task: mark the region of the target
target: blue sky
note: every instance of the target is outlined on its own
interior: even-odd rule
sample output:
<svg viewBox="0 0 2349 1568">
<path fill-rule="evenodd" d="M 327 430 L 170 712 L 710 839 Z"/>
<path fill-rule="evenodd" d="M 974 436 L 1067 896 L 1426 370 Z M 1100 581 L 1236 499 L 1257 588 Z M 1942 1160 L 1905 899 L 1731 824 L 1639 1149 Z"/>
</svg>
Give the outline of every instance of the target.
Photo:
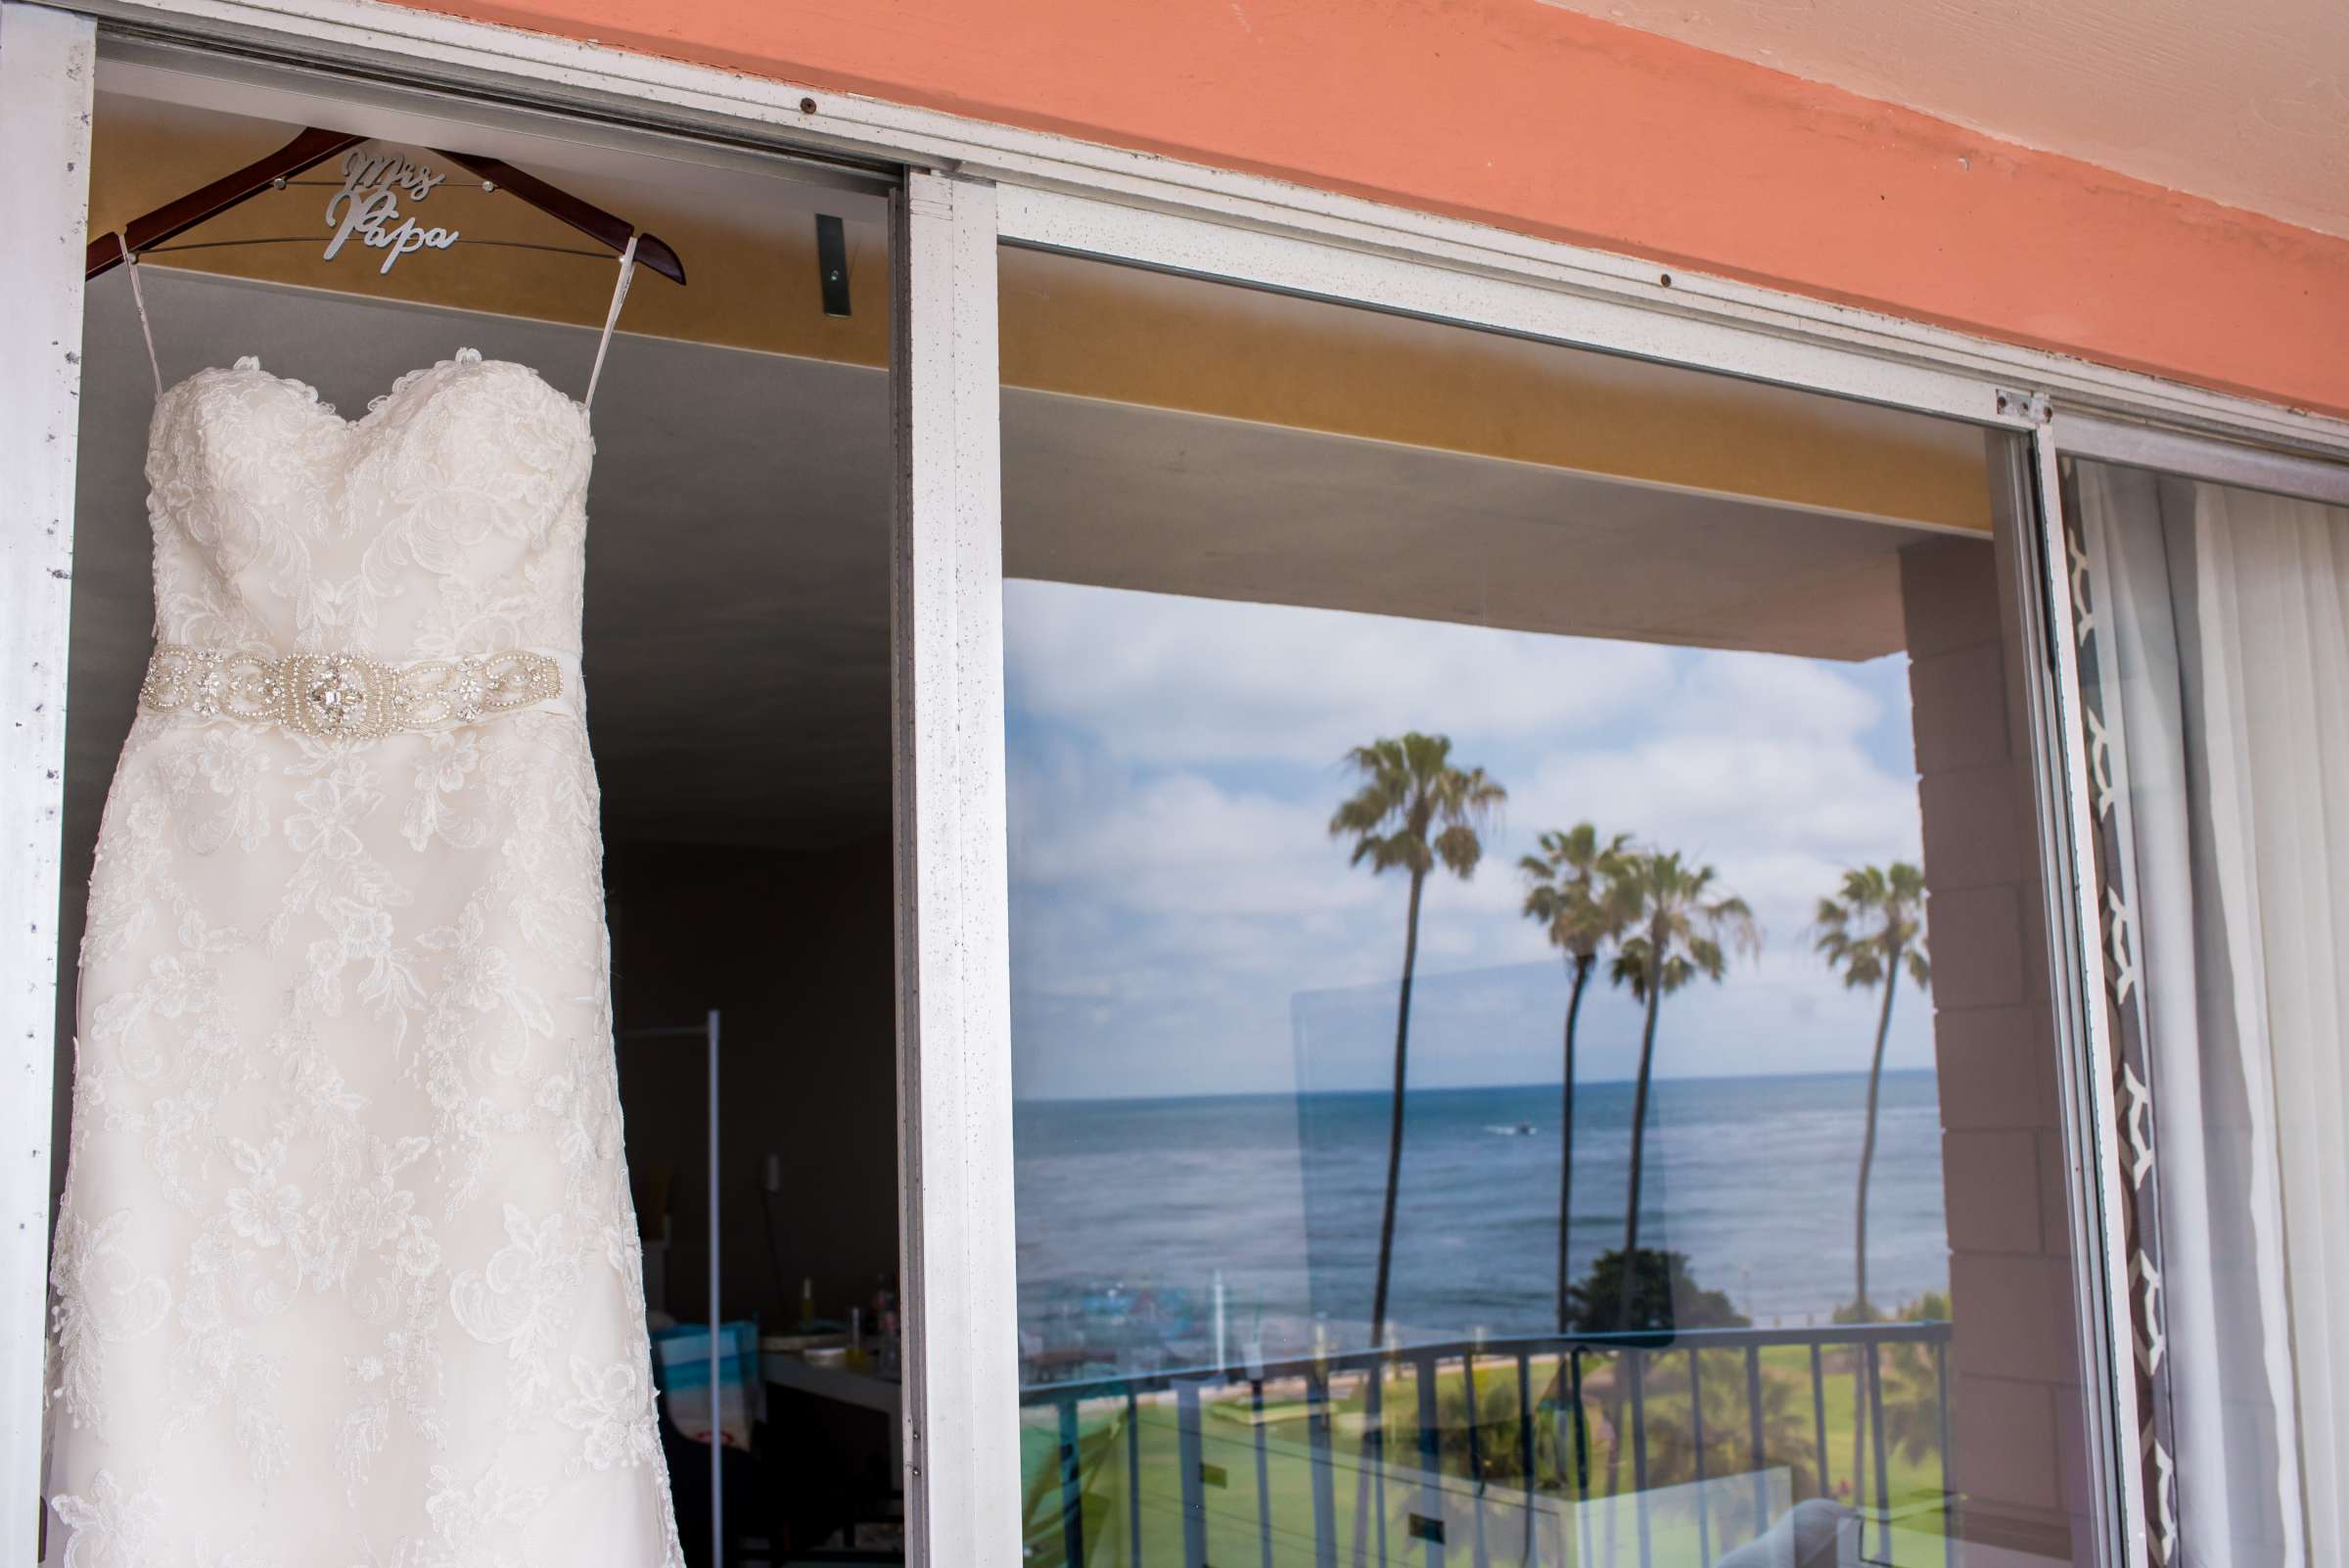
<svg viewBox="0 0 2349 1568">
<path fill-rule="evenodd" d="M 1858 665 L 1522 633 L 1447 623 L 1018 580 L 1005 584 L 1015 1085 L 1022 1097 L 1109 1097 L 1381 1087 L 1391 1070 L 1393 988 L 1401 967 L 1406 882 L 1355 868 L 1325 823 L 1351 783 L 1339 762 L 1349 745 L 1413 728 L 1451 735 L 1457 761 L 1485 766 L 1510 793 L 1474 878 L 1431 880 L 1423 916 L 1411 1083 L 1426 1086 L 1557 1082 L 1565 968 L 1520 910 L 1518 860 L 1543 830 L 1586 819 L 1713 863 L 1761 917 L 1763 956 L 1666 1001 L 1656 1071 L 1674 1077 L 1865 1069 L 1876 999 L 1847 992 L 1810 952 L 1813 907 L 1849 864 L 1920 855 L 1905 655 Z M 1639 1016 L 1626 993 L 1593 986 L 1581 1031 L 1582 1080 L 1624 1079 L 1635 1070 Z M 1898 1003 L 1888 1067 L 1930 1066 L 1929 1006 L 1911 990 Z"/>
</svg>

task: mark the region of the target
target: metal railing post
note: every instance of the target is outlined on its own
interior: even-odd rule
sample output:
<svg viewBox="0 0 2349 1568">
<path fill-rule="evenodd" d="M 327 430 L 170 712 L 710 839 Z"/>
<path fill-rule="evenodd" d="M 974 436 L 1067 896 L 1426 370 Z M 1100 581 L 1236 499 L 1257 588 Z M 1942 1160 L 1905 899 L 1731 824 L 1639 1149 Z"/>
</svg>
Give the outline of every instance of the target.
<svg viewBox="0 0 2349 1568">
<path fill-rule="evenodd" d="M 1387 1362 L 1384 1353 L 1379 1353 L 1370 1364 L 1366 1400 L 1366 1449 L 1370 1456 L 1370 1475 L 1365 1479 L 1372 1489 L 1372 1508 L 1378 1568 L 1389 1568 L 1385 1476 L 1386 1420 L 1384 1407 Z M 1357 1561 L 1360 1560 L 1361 1543 L 1357 1542 Z"/>
<path fill-rule="evenodd" d="M 1334 1462 L 1330 1412 L 1333 1387 L 1324 1362 L 1309 1373 L 1309 1406 L 1308 1428 L 1309 1457 L 1312 1469 L 1315 1568 L 1337 1568 L 1337 1549 Z"/>
<path fill-rule="evenodd" d="M 1251 1388 L 1261 1563 L 1263 1568 L 1273 1568 L 1273 1554 L 1268 1459 L 1264 1418 L 1265 1401 L 1263 1377 L 1252 1378 Z"/>
<path fill-rule="evenodd" d="M 1879 1532 L 1889 1559 L 1889 1534 L 1891 1511 L 1889 1486 L 1887 1434 L 1885 1430 L 1879 1343 L 1871 1339 L 1865 1346 L 1865 1355 L 1879 1517 Z"/>
<path fill-rule="evenodd" d="M 1538 1568 L 1540 1561 L 1536 1413 L 1532 1399 L 1530 1355 L 1521 1352 L 1516 1358 L 1519 1418 L 1520 1454 L 1527 1511 L 1523 1568 Z"/>
<path fill-rule="evenodd" d="M 1644 1352 L 1627 1345 L 1622 1354 L 1622 1360 L 1629 1364 L 1629 1382 L 1632 1416 L 1632 1449 L 1635 1490 L 1634 1505 L 1641 1568 L 1652 1568 L 1652 1535 L 1644 1396 Z"/>
<path fill-rule="evenodd" d="M 1572 1414 L 1576 1460 L 1576 1514 L 1581 1551 L 1581 1565 L 1589 1565 L 1593 1559 L 1590 1509 L 1590 1468 L 1589 1437 L 1584 1397 L 1583 1351 L 1578 1348 L 1570 1351 Z M 1620 1445 L 1620 1433 L 1615 1440 Z"/>
<path fill-rule="evenodd" d="M 1201 1425 L 1200 1384 L 1192 1379 L 1176 1384 L 1178 1429 L 1179 1481 L 1184 1545 L 1184 1568 L 1207 1568 L 1203 1436 Z"/>
<path fill-rule="evenodd" d="M 1138 1398 L 1129 1384 L 1125 1391 L 1127 1421 L 1128 1484 L 1127 1490 L 1130 1551 L 1128 1568 L 1140 1568 L 1142 1556 L 1141 1468 L 1140 1461 Z"/>
<path fill-rule="evenodd" d="M 1761 1347 L 1747 1346 L 1746 1357 L 1750 1465 L 1753 1475 L 1755 1538 L 1762 1536 L 1769 1527 L 1769 1501 L 1766 1477 L 1766 1447 L 1761 1377 Z"/>
<path fill-rule="evenodd" d="M 1710 1502 L 1707 1485 L 1705 1443 L 1702 1407 L 1700 1352 L 1693 1344 L 1689 1350 L 1689 1389 L 1691 1408 L 1691 1439 L 1696 1486 L 1700 1561 L 1709 1563 L 1712 1559 Z"/>
<path fill-rule="evenodd" d="M 1945 1340 L 1933 1345 L 1936 1372 L 1939 1453 L 1943 1500 L 1943 1531 L 1946 1568 L 1956 1568 L 1958 1553 L 1958 1497 L 1952 1455 L 1948 1344 Z"/>
<path fill-rule="evenodd" d="M 1084 1556 L 1079 1400 L 1071 1398 L 1058 1402 L 1059 1457 L 1063 1550 L 1067 1568 L 1083 1568 Z"/>
<path fill-rule="evenodd" d="M 1824 1418 L 1824 1387 L 1822 1354 L 1819 1344 L 1814 1342 L 1810 1348 L 1811 1376 L 1814 1409 L 1815 1439 L 1818 1462 L 1818 1484 L 1821 1498 L 1831 1498 L 1830 1464 Z"/>
<path fill-rule="evenodd" d="M 1418 1450 L 1422 1467 L 1420 1499 L 1425 1526 L 1413 1532 L 1422 1541 L 1422 1568 L 1444 1568 L 1446 1553 L 1445 1498 L 1441 1482 L 1441 1438 L 1436 1358 L 1431 1354 L 1423 1354 L 1414 1360 L 1418 1432 Z"/>
<path fill-rule="evenodd" d="M 1475 1355 L 1472 1349 L 1463 1354 L 1462 1363 L 1465 1416 L 1472 1496 L 1473 1568 L 1490 1568 L 1486 1527 L 1485 1492 Z"/>
</svg>

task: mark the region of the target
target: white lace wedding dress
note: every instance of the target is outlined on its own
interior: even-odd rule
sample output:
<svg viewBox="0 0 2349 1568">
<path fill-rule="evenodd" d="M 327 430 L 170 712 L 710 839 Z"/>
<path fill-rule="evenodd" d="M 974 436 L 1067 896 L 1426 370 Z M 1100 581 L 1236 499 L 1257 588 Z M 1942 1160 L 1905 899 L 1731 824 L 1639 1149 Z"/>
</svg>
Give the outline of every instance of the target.
<svg viewBox="0 0 2349 1568">
<path fill-rule="evenodd" d="M 105 810 L 82 956 L 69 1174 L 54 1254 L 48 1562 L 58 1568 L 660 1568 L 680 1562 L 649 1375 L 639 1242 L 624 1171 L 610 1013 L 597 793 L 577 685 L 586 487 L 593 447 L 585 410 L 526 368 L 466 353 L 404 378 L 355 423 L 253 360 L 200 373 L 159 395 L 148 465 L 159 646 Z"/>
</svg>

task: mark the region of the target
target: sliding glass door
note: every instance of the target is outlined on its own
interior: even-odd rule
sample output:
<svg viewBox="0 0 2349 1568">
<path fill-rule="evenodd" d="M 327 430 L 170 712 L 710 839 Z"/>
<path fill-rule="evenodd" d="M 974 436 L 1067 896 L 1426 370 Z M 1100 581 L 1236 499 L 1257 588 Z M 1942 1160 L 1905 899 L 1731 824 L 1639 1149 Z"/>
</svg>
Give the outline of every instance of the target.
<svg viewBox="0 0 2349 1568">
<path fill-rule="evenodd" d="M 2086 720 L 2095 737 L 2097 905 L 2106 911 L 2103 969 L 2123 1097 L 2133 1332 L 2143 1351 L 2149 1528 L 2157 1550 L 2187 1563 L 2324 1561 L 2343 1535 L 2349 1371 L 2332 1325 L 2349 1249 L 2349 1166 L 2338 1132 L 2349 1095 L 2341 1055 L 2349 1025 L 2349 482 L 2335 472 L 2146 438 L 2124 428 L 2058 422 L 2062 486 Z"/>
<path fill-rule="evenodd" d="M 1068 255 L 1001 253 L 1004 710 L 1023 1517 L 1028 1561 L 1061 1564 L 2100 1562 L 2097 1365 L 2080 1288 L 2103 1277 L 2064 1051 L 2076 1006 L 2050 956 L 2044 719 L 2036 519 L 2001 501 L 2017 469 L 2013 438 L 1968 425 L 1443 324 Z"/>
<path fill-rule="evenodd" d="M 934 1130 L 899 1113 L 892 572 L 905 206 L 892 177 L 323 79 L 121 52 L 62 12 L 0 6 L 0 118 L 51 184 L 38 255 L 9 245 L 24 352 L 0 355 L 12 494 L 0 621 L 17 739 L 0 748 L 14 875 L 7 1112 L 23 1134 L 10 1184 L 0 1456 L 8 1562 L 797 1561 L 834 1550 L 904 1549 L 908 1517 L 938 1519 L 905 1453 L 932 1312 L 900 1307 L 902 1157 Z M 157 210 L 230 172 L 324 138 L 349 147 L 182 233 Z M 609 246 L 540 209 L 614 214 Z"/>
</svg>

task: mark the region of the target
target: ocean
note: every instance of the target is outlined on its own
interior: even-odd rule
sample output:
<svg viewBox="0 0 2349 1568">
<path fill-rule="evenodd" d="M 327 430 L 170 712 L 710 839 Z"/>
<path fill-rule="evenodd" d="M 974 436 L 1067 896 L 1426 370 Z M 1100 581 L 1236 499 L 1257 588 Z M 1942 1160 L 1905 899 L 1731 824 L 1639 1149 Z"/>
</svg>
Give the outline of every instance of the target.
<svg viewBox="0 0 2349 1568">
<path fill-rule="evenodd" d="M 1021 1100 L 1014 1111 L 1023 1381 L 1214 1363 L 1220 1312 L 1225 1359 L 1305 1353 L 1318 1330 L 1340 1351 L 1367 1343 L 1390 1105 L 1383 1091 L 1127 1100 Z M 1865 1118 L 1865 1073 L 1666 1080 L 1652 1084 L 1640 1245 L 1685 1252 L 1693 1278 L 1765 1327 L 1822 1323 L 1853 1295 L 1853 1211 Z M 1536 1085 L 1414 1090 L 1408 1096 L 1390 1314 L 1406 1343 L 1553 1330 L 1560 1088 Z M 1929 1070 L 1885 1074 L 1869 1209 L 1869 1296 L 1888 1309 L 1948 1286 L 1936 1080 Z M 1572 1259 L 1578 1278 L 1595 1254 L 1622 1245 L 1633 1084 L 1626 1081 L 1578 1086 Z"/>
</svg>

